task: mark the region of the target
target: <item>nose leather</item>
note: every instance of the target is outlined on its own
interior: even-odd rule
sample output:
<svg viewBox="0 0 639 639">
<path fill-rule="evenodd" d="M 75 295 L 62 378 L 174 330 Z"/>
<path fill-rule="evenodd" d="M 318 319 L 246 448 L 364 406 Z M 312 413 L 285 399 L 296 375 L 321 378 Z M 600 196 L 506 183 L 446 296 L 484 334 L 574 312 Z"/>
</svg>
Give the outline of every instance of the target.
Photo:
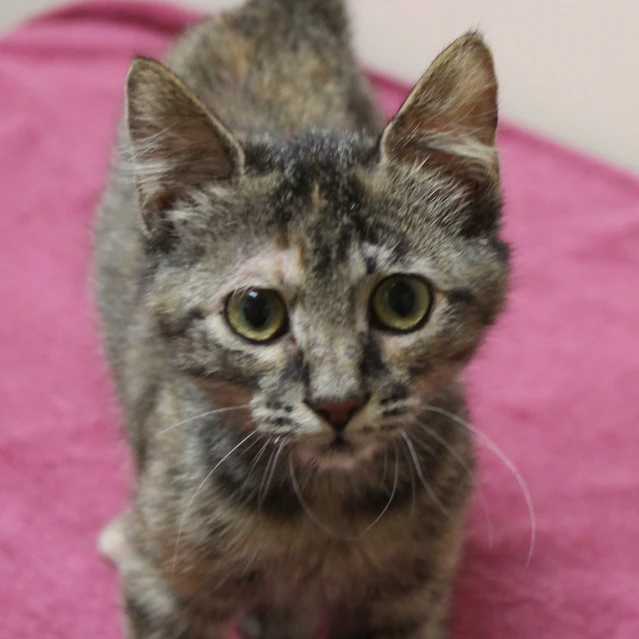
<svg viewBox="0 0 639 639">
<path fill-rule="evenodd" d="M 307 402 L 308 405 L 319 415 L 328 422 L 337 433 L 341 433 L 355 413 L 364 405 L 365 400 L 357 398 L 352 398 L 345 400 L 338 401 L 330 400 L 323 400 L 316 402 Z"/>
</svg>

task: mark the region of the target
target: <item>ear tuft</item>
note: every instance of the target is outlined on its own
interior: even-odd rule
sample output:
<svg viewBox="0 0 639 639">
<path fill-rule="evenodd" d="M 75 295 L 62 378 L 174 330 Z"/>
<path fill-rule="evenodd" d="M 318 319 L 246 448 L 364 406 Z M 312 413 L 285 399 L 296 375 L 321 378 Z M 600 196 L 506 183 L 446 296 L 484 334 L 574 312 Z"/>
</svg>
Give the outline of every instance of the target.
<svg viewBox="0 0 639 639">
<path fill-rule="evenodd" d="M 160 63 L 146 58 L 136 58 L 131 65 L 126 84 L 126 115 L 133 172 L 137 183 L 140 206 L 147 231 L 152 231 L 160 226 L 162 213 L 171 202 L 189 190 L 231 179 L 243 170 L 243 150 L 228 130 L 185 85 L 178 77 Z"/>
<path fill-rule="evenodd" d="M 444 165 L 451 162 L 459 168 L 460 164 L 486 169 L 497 168 L 495 142 L 498 114 L 497 100 L 498 96 L 497 83 L 492 56 L 480 34 L 472 31 L 455 41 L 439 55 L 419 81 L 403 105 L 383 133 L 381 141 L 381 153 L 384 160 L 403 164 Z"/>
</svg>

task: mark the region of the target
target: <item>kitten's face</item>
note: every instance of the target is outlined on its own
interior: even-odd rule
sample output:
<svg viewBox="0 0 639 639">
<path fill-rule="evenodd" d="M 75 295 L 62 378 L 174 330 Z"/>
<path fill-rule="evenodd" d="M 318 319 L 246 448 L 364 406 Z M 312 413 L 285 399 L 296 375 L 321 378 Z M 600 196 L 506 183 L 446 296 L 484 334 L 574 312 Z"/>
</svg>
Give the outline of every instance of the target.
<svg viewBox="0 0 639 639">
<path fill-rule="evenodd" d="M 325 137 L 318 152 L 317 135 L 279 146 L 265 145 L 255 148 L 246 178 L 234 189 L 216 189 L 185 215 L 176 211 L 173 218 L 184 221 L 182 246 L 174 248 L 173 266 L 161 268 L 149 297 L 179 364 L 211 393 L 217 407 L 250 403 L 249 425 L 241 418 L 238 428 L 253 428 L 296 450 L 302 460 L 322 468 L 351 467 L 388 444 L 419 417 L 420 407 L 453 379 L 468 360 L 501 305 L 507 270 L 503 247 L 494 234 L 470 236 L 461 222 L 472 213 L 464 185 L 434 173 L 390 170 L 374 159 L 374 151 L 363 141 Z M 500 206 L 487 195 L 483 206 Z M 183 265 L 179 255 L 196 257 Z"/>
<path fill-rule="evenodd" d="M 420 417 L 420 407 L 451 383 L 477 347 L 484 332 L 501 308 L 507 277 L 507 251 L 499 239 L 500 193 L 496 152 L 497 90 L 491 56 L 480 37 L 471 33 L 452 44 L 435 61 L 377 141 L 342 132 L 311 131 L 296 138 L 236 139 L 175 76 L 158 64 L 140 60 L 134 65 L 128 79 L 128 130 L 145 235 L 153 265 L 146 297 L 178 368 L 192 376 L 217 406 L 250 405 L 248 420 L 227 412 L 223 421 L 240 429 L 254 429 L 294 449 L 303 460 L 323 466 L 354 465 L 390 442 Z"/>
</svg>

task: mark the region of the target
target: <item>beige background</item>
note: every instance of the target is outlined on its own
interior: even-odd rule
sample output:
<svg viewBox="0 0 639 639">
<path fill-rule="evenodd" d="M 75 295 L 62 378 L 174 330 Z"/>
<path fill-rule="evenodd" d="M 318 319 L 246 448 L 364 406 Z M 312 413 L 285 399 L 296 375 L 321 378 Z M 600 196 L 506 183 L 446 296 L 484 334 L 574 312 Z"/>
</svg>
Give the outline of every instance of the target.
<svg viewBox="0 0 639 639">
<path fill-rule="evenodd" d="M 454 0 L 351 0 L 358 49 L 364 62 L 411 81 L 416 80 L 438 50 L 469 28 L 480 28 L 486 35 L 495 53 L 501 84 L 502 114 L 529 128 L 639 173 L 639 0 Z M 34 12 L 55 4 L 55 0 L 0 0 L 0 29 L 4 30 Z M 238 4 L 237 0 L 190 0 L 189 4 L 212 11 Z"/>
</svg>

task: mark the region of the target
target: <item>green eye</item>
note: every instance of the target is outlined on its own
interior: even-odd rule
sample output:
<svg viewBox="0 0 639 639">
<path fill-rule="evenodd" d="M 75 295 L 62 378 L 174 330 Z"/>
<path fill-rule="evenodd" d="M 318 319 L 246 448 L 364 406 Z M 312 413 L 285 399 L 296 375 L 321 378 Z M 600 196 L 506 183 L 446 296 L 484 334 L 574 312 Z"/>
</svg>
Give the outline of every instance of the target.
<svg viewBox="0 0 639 639">
<path fill-rule="evenodd" d="M 234 293 L 229 298 L 226 305 L 226 318 L 233 330 L 247 339 L 257 342 L 266 342 L 274 339 L 285 333 L 288 327 L 287 313 L 285 304 L 280 295 L 274 291 L 266 289 L 251 289 Z"/>
<path fill-rule="evenodd" d="M 427 318 L 432 305 L 432 296 L 430 287 L 424 280 L 416 276 L 406 275 L 393 275 L 380 282 L 373 293 L 371 300 L 371 310 L 374 321 L 379 328 L 396 332 L 407 332 L 417 329 Z"/>
</svg>

